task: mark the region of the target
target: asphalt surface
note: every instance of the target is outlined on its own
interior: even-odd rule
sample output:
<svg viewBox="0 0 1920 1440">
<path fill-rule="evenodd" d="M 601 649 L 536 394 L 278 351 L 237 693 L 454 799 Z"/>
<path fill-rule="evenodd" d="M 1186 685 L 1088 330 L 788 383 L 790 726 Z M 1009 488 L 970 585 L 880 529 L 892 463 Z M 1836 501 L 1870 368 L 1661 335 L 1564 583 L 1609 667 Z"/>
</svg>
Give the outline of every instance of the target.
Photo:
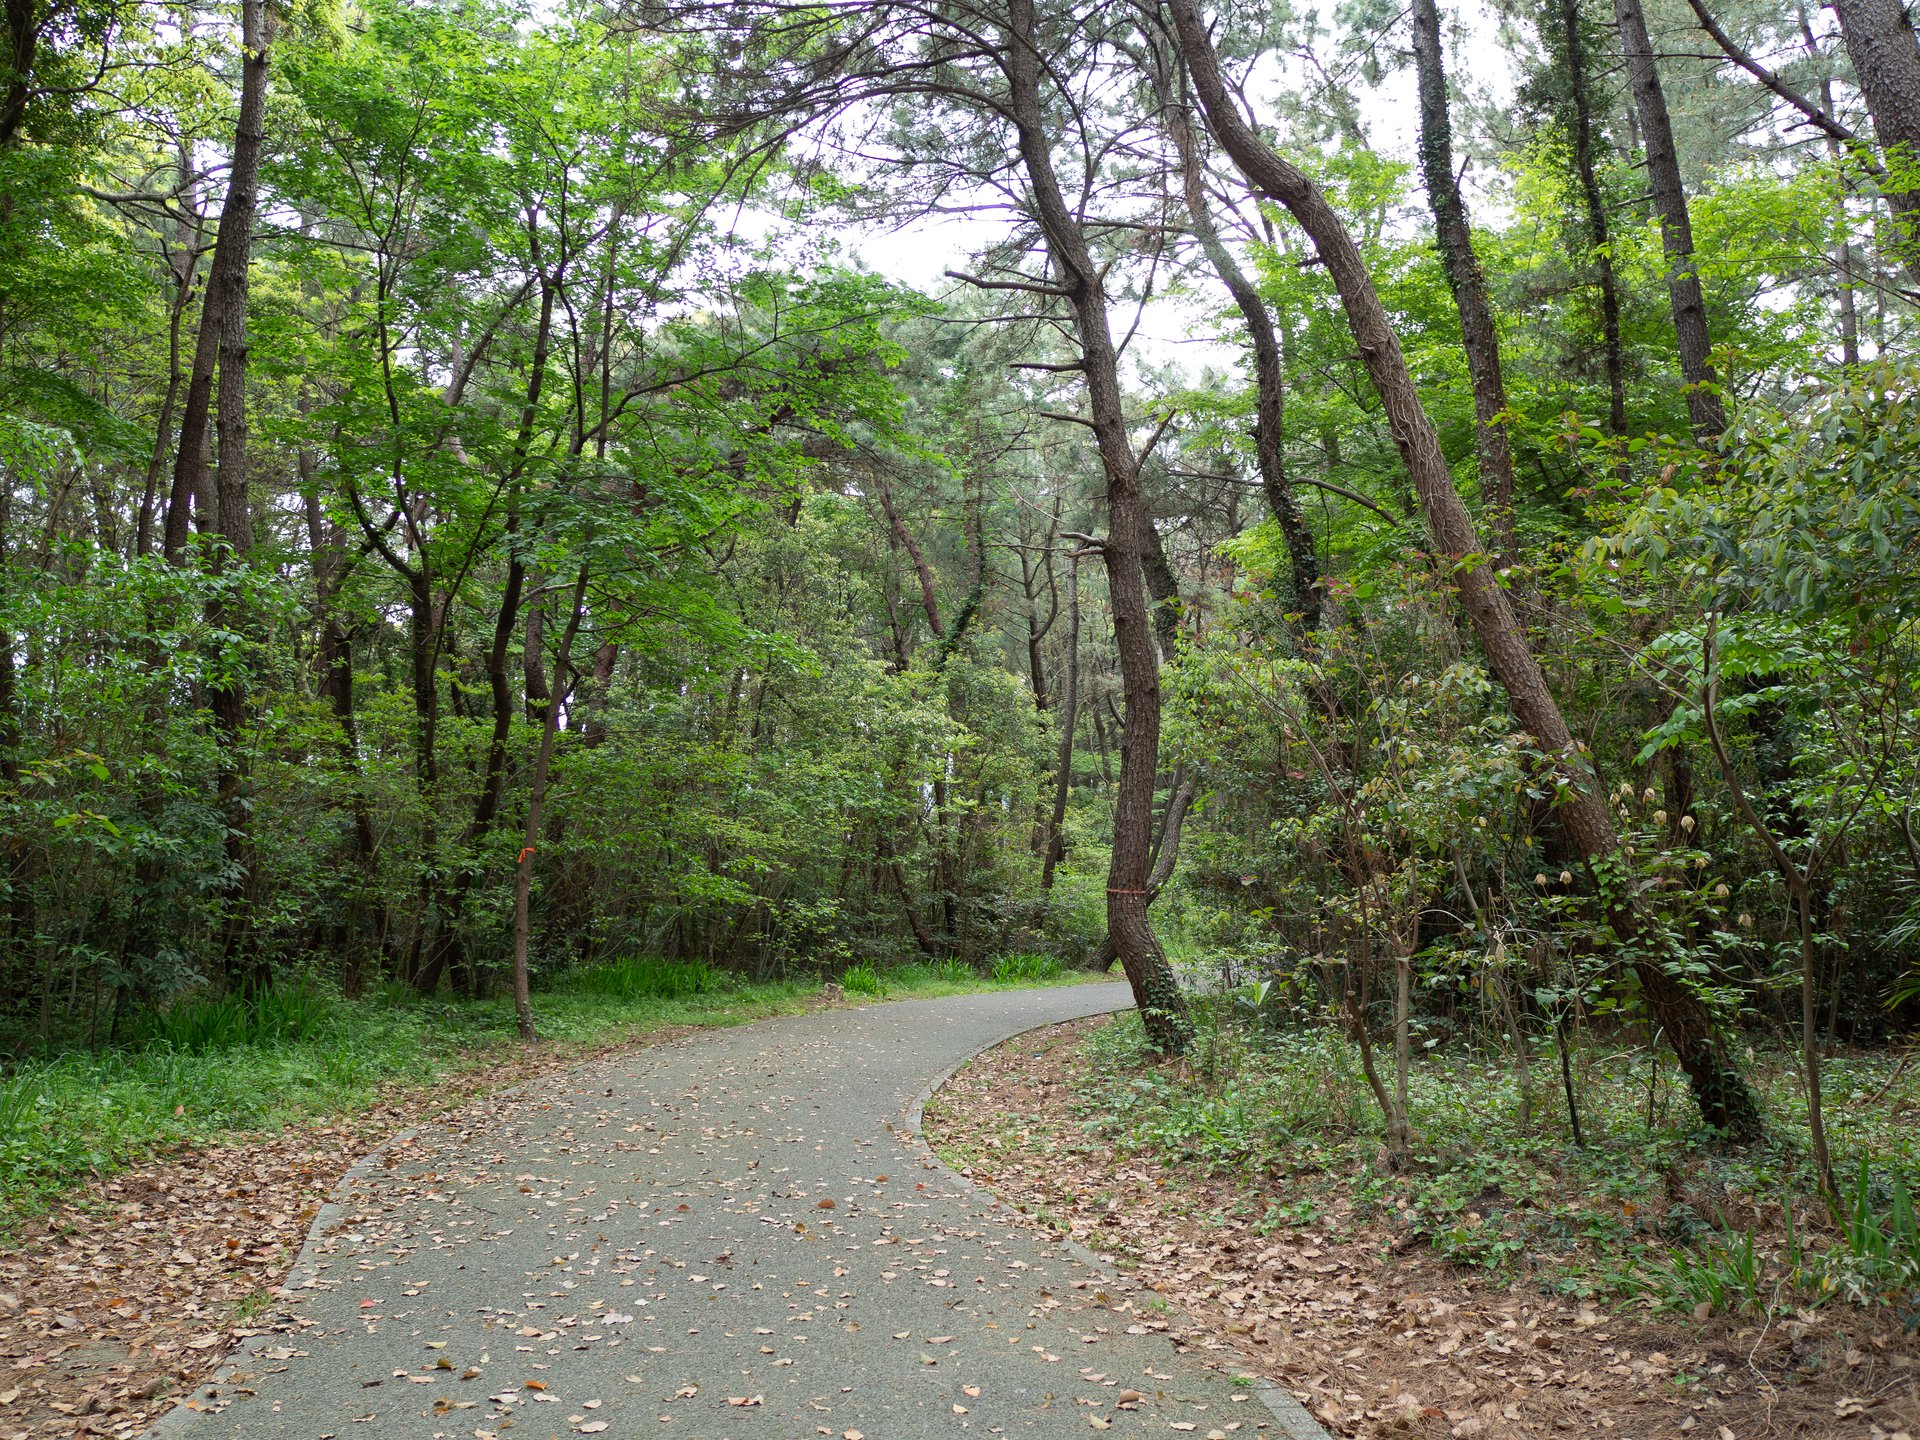
<svg viewBox="0 0 1920 1440">
<path fill-rule="evenodd" d="M 927 1087 L 980 1049 L 1031 1026 L 1130 1006 L 1126 986 L 1107 984 L 873 1005 L 708 1032 L 584 1067 L 425 1126 L 351 1174 L 291 1279 L 298 1330 L 257 1340 L 219 1383 L 162 1422 L 160 1434 L 281 1440 L 554 1440 L 575 1435 L 693 1437 L 697 1440 L 903 1440 L 956 1435 L 1085 1436 L 1091 1432 L 1254 1436 L 1288 1434 L 1254 1392 L 1184 1354 L 1082 1254 L 1014 1221 L 986 1195 L 933 1161 L 910 1127 Z"/>
</svg>

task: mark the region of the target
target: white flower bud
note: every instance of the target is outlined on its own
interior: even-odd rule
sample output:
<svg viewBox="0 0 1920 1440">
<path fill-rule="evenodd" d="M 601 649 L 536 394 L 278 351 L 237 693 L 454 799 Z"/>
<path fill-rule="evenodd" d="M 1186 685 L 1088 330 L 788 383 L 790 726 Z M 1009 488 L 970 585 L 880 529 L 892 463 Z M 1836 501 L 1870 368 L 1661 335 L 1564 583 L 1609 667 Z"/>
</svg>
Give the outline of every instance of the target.
<svg viewBox="0 0 1920 1440">
<path fill-rule="evenodd" d="M 1751 915 L 1743 912 L 1738 917 L 1738 923 L 1741 928 L 1751 928 L 1753 924 Z"/>
<path fill-rule="evenodd" d="M 1544 873 L 1538 873 L 1535 877 L 1535 884 L 1544 888 L 1549 882 L 1548 876 Z"/>
<path fill-rule="evenodd" d="M 1571 884 L 1573 881 L 1573 876 L 1570 870 L 1563 870 L 1560 874 L 1559 878 L 1561 884 Z"/>
<path fill-rule="evenodd" d="M 1729 896 L 1731 892 L 1728 886 L 1724 882 L 1717 884 L 1714 888 L 1713 893 L 1716 898 L 1725 898 Z"/>
<path fill-rule="evenodd" d="M 1681 816 L 1679 823 L 1682 830 L 1689 833 L 1692 832 L 1696 825 L 1695 818 L 1690 814 Z"/>
<path fill-rule="evenodd" d="M 1646 803 L 1652 803 L 1655 797 L 1655 792 L 1651 787 L 1647 787 L 1642 793 L 1642 800 Z"/>
<path fill-rule="evenodd" d="M 1661 825 L 1666 825 L 1668 817 L 1667 812 L 1663 809 L 1659 809 L 1654 812 L 1653 818 L 1655 823 Z"/>
</svg>

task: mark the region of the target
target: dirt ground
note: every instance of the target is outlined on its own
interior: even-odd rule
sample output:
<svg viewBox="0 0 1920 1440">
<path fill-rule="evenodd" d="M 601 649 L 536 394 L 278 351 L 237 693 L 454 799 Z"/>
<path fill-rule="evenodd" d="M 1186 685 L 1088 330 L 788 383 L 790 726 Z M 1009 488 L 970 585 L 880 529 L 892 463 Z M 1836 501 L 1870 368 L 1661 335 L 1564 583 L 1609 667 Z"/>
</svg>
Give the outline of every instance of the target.
<svg viewBox="0 0 1920 1440">
<path fill-rule="evenodd" d="M 1250 1222 L 1217 1220 L 1238 1210 L 1261 1215 L 1279 1196 L 1260 1178 L 1180 1175 L 1089 1143 L 1073 1112 L 1081 1040 L 1099 1019 L 1030 1032 L 963 1069 L 927 1108 L 927 1132 L 936 1149 L 1014 1206 L 1100 1252 L 1159 1294 L 1177 1333 L 1193 1348 L 1236 1351 L 1248 1367 L 1294 1393 L 1336 1436 L 1509 1438 L 1569 1434 L 1721 1440 L 1819 1436 L 1847 1440 L 1907 1440 L 1920 1431 L 1920 1347 L 1889 1314 L 1836 1305 L 1761 1322 L 1717 1316 L 1687 1325 L 1541 1295 L 1538 1285 L 1463 1269 L 1406 1246 L 1406 1236 L 1359 1223 L 1338 1205 L 1328 1207 L 1323 1226 L 1257 1235 Z"/>
</svg>

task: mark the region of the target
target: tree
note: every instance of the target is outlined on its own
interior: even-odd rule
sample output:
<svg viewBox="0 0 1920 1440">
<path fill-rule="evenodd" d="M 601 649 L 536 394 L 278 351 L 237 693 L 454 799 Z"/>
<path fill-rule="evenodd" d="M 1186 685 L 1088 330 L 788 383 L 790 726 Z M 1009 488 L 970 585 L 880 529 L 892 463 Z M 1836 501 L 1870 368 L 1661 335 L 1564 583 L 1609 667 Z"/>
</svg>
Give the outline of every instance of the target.
<svg viewBox="0 0 1920 1440">
<path fill-rule="evenodd" d="M 1628 950 L 1646 1000 L 1685 1070 L 1704 1119 L 1739 1138 L 1752 1138 L 1762 1121 L 1752 1093 L 1724 1054 L 1705 1006 L 1642 943 L 1641 925 L 1614 869 L 1620 843 L 1604 800 L 1491 567 L 1449 473 L 1393 331 L 1349 231 L 1309 179 L 1261 140 L 1230 102 L 1197 0 L 1168 0 L 1172 23 L 1209 125 L 1251 183 L 1295 216 L 1333 277 L 1367 370 L 1388 416 L 1435 544 L 1446 562 L 1484 653 L 1517 718 L 1557 770 L 1559 826 L 1600 883 L 1613 925 Z"/>
<path fill-rule="evenodd" d="M 1447 281 L 1459 313 L 1466 358 L 1473 389 L 1481 488 L 1496 555 L 1509 563 L 1519 550 L 1513 515 L 1513 463 L 1506 429 L 1508 404 L 1501 367 L 1499 339 L 1483 273 L 1474 246 L 1466 206 L 1455 171 L 1449 99 L 1443 59 L 1440 15 L 1435 0 L 1412 0 L 1411 21 L 1420 111 L 1420 165 L 1434 219 L 1434 231 Z"/>
</svg>

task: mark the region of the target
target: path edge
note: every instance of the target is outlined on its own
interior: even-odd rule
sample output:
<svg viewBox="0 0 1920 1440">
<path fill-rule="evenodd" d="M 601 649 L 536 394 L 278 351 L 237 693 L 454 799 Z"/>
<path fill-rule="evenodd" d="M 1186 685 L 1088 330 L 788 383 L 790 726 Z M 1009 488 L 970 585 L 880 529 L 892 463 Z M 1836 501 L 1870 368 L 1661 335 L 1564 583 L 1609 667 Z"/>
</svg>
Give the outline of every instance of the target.
<svg viewBox="0 0 1920 1440">
<path fill-rule="evenodd" d="M 407 1144 L 432 1121 L 426 1121 L 392 1135 L 375 1148 L 354 1161 L 340 1177 L 314 1216 L 300 1249 L 284 1278 L 272 1288 L 276 1301 L 292 1301 L 291 1292 L 319 1276 L 318 1247 L 343 1221 L 352 1186 L 367 1177 L 390 1153 Z M 182 1396 L 135 1435 L 151 1440 L 172 1440 L 185 1435 L 203 1418 L 217 1412 L 193 1406 L 193 1402 L 211 1403 L 234 1382 L 244 1367 L 258 1364 L 267 1348 L 283 1336 L 270 1330 L 243 1338 L 229 1353 L 225 1362 L 213 1376 Z M 523 1083 L 498 1093 L 507 1094 L 526 1088 Z"/>
<path fill-rule="evenodd" d="M 924 1110 L 929 1101 L 959 1073 L 987 1052 L 1013 1042 L 1025 1035 L 1075 1021 L 1051 1020 L 1025 1026 L 979 1046 L 933 1079 L 906 1108 L 907 1131 L 933 1165 L 959 1185 L 983 1197 L 992 1206 L 1008 1211 L 1022 1224 L 1033 1228 L 1032 1218 L 987 1188 L 947 1166 L 924 1135 Z M 1252 1391 L 1268 1409 L 1286 1440 L 1335 1440 L 1291 1392 L 1255 1374 Z M 1055 1231 L 1055 1243 L 1085 1266 L 1106 1276 L 1116 1288 L 1133 1291 L 1145 1289 L 1136 1278 L 1118 1270 L 1108 1258 L 1066 1234 Z M 1092 1012 L 1077 1019 L 1116 1015 L 1129 1006 L 1113 1010 Z"/>
</svg>

